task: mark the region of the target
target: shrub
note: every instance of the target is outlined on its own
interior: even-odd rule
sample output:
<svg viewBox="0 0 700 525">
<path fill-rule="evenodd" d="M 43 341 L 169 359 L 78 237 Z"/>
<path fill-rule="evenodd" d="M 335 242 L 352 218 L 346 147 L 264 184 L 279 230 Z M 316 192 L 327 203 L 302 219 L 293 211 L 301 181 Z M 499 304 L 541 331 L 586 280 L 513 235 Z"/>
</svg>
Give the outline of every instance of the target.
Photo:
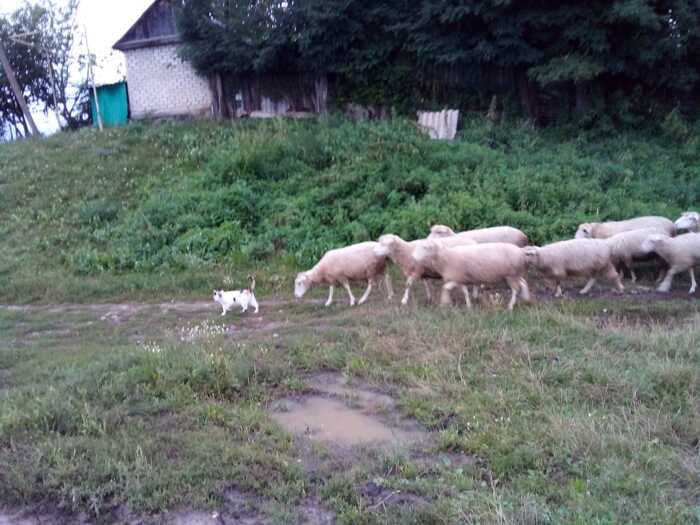
<svg viewBox="0 0 700 525">
<path fill-rule="evenodd" d="M 9 217 L 21 217 L 7 224 L 38 221 L 46 228 L 33 242 L 36 253 L 60 247 L 64 263 L 75 273 L 86 274 L 107 271 L 146 271 L 224 263 L 231 258 L 252 263 L 274 257 L 292 258 L 297 265 L 308 266 L 328 248 L 375 238 L 388 231 L 408 238 L 425 237 L 431 224 L 444 223 L 458 229 L 509 223 L 524 230 L 532 242 L 539 244 L 571 236 L 579 222 L 620 218 L 641 214 L 673 215 L 695 204 L 700 195 L 699 156 L 690 126 L 672 111 L 661 125 L 665 134 L 655 138 L 640 132 L 611 134 L 602 140 L 594 128 L 568 137 L 564 128 L 539 131 L 517 123 L 494 125 L 477 118 L 465 120 L 459 137 L 451 143 L 429 140 L 407 121 L 351 123 L 335 117 L 316 122 L 270 121 L 263 122 L 139 124 L 96 137 L 99 148 L 86 150 L 76 167 L 51 161 L 63 148 L 47 147 L 42 162 L 30 169 L 17 168 L 8 175 L 14 195 L 3 199 Z M 61 178 L 43 178 L 42 168 L 55 162 L 62 171 Z M 71 137 L 55 137 L 47 141 L 85 142 L 87 131 Z M 106 149 L 114 152 L 107 167 L 99 151 Z M 36 181 L 20 175 L 38 170 Z M 37 180 L 46 187 L 36 196 Z"/>
</svg>

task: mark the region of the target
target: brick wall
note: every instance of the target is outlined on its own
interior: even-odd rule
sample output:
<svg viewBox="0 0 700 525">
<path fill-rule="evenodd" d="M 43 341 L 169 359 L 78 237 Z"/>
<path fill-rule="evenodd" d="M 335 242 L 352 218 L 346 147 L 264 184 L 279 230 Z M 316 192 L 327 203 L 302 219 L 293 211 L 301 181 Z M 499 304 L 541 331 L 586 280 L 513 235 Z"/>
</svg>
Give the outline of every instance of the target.
<svg viewBox="0 0 700 525">
<path fill-rule="evenodd" d="M 182 61 L 176 54 L 176 45 L 165 45 L 130 50 L 126 51 L 127 74 L 129 101 L 132 119 L 151 117 L 174 116 L 180 115 L 209 116 L 211 109 L 211 96 L 207 80 L 197 75 L 189 63 Z"/>
</svg>

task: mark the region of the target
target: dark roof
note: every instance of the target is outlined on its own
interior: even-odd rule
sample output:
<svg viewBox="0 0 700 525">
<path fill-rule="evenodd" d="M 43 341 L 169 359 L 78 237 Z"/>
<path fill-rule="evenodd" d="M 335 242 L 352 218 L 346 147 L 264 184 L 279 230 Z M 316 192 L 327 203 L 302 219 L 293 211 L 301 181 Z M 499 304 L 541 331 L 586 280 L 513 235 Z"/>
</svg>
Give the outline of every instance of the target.
<svg viewBox="0 0 700 525">
<path fill-rule="evenodd" d="M 112 47 L 121 51 L 132 49 L 175 43 L 180 41 L 175 21 L 174 9 L 169 0 L 155 0 L 128 31 Z"/>
</svg>

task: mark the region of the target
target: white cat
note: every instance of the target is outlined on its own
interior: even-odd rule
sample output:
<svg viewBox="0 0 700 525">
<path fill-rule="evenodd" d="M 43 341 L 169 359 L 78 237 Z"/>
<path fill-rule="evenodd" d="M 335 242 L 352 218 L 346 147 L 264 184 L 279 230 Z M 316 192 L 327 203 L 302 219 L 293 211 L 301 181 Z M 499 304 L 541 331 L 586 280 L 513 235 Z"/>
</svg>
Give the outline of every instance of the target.
<svg viewBox="0 0 700 525">
<path fill-rule="evenodd" d="M 259 310 L 259 306 L 253 292 L 255 285 L 255 279 L 252 275 L 250 287 L 245 289 L 229 291 L 219 290 L 214 290 L 213 295 L 213 300 L 222 306 L 222 317 L 235 305 L 240 305 L 242 309 L 242 312 L 246 312 L 249 306 L 252 306 L 257 314 Z"/>
</svg>

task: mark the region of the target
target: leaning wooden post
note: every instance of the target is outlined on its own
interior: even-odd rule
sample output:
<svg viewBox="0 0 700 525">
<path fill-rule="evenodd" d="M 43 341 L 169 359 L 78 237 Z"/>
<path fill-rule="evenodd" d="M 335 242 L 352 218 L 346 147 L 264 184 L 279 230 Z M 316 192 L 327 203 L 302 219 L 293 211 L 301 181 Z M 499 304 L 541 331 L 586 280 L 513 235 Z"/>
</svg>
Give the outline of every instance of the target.
<svg viewBox="0 0 700 525">
<path fill-rule="evenodd" d="M 5 48 L 1 40 L 0 42 L 0 61 L 8 78 L 11 88 L 26 120 L 28 122 L 33 134 L 37 136 L 40 134 L 29 109 L 23 94 L 7 56 Z"/>
</svg>

